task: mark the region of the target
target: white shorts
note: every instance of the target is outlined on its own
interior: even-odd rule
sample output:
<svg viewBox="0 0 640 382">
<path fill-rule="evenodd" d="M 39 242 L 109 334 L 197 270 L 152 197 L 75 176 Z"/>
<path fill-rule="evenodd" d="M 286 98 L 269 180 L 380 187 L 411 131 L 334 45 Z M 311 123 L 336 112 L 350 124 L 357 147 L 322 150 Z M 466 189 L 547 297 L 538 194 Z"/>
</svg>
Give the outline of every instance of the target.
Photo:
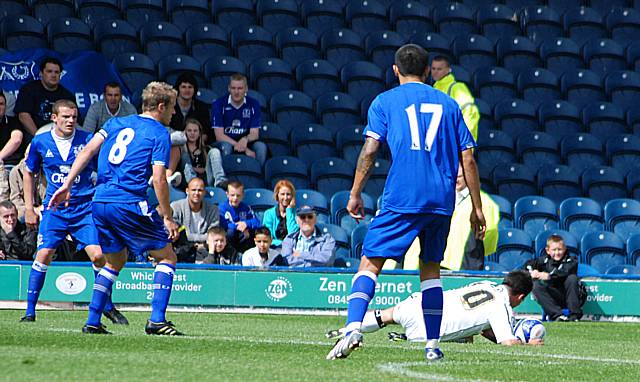
<svg viewBox="0 0 640 382">
<path fill-rule="evenodd" d="M 426 341 L 426 331 L 423 314 L 421 300 L 421 292 L 416 292 L 406 299 L 396 305 L 393 311 L 393 320 L 404 328 L 408 340 L 414 342 L 422 342 Z"/>
</svg>

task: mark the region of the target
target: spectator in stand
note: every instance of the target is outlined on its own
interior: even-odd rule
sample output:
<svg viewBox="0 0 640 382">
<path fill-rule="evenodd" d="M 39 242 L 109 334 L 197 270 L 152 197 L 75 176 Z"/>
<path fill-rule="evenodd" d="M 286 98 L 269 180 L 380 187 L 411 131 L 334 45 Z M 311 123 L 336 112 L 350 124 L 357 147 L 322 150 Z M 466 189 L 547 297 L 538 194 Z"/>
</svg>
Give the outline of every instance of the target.
<svg viewBox="0 0 640 382">
<path fill-rule="evenodd" d="M 116 82 L 108 82 L 104 88 L 103 99 L 93 103 L 90 107 L 86 115 L 82 129 L 92 133 L 96 132 L 110 119 L 114 117 L 122 117 L 138 113 L 136 108 L 122 97 L 122 91 L 120 85 Z"/>
<path fill-rule="evenodd" d="M 5 115 L 12 117 L 16 116 L 15 115 L 14 109 L 15 107 L 16 99 L 15 95 L 10 92 L 3 90 L 0 91 L 4 96 L 6 101 L 6 108 Z"/>
<path fill-rule="evenodd" d="M 38 231 L 29 229 L 23 223 L 19 222 L 17 208 L 9 201 L 2 201 L 0 204 L 0 260 L 32 260 L 36 250 L 36 244 Z"/>
<path fill-rule="evenodd" d="M 270 248 L 272 244 L 272 235 L 270 231 L 267 227 L 261 227 L 256 230 L 254 240 L 255 246 L 244 253 L 242 257 L 242 265 L 247 266 L 262 267 L 278 265 L 286 265 L 282 257 L 277 250 Z"/>
<path fill-rule="evenodd" d="M 170 123 L 170 127 L 174 130 L 181 131 L 185 130 L 187 119 L 196 119 L 202 126 L 211 127 L 210 109 L 209 105 L 195 98 L 198 91 L 198 86 L 196 78 L 191 73 L 184 73 L 178 76 L 174 87 L 178 93 L 177 101 L 175 106 L 175 110 Z"/>
<path fill-rule="evenodd" d="M 335 258 L 335 240 L 329 233 L 323 233 L 321 229 L 316 227 L 317 217 L 315 210 L 311 206 L 303 205 L 297 211 L 299 230 L 289 234 L 284 240 L 282 244 L 282 255 L 291 267 L 315 267 L 332 266 Z"/>
<path fill-rule="evenodd" d="M 239 257 L 237 251 L 232 246 L 228 244 L 226 237 L 226 231 L 220 227 L 214 227 L 209 230 L 207 235 L 208 251 L 204 256 L 200 251 L 198 254 L 196 260 L 196 264 L 208 264 L 231 265 L 235 265 L 239 264 Z"/>
<path fill-rule="evenodd" d="M 263 225 L 270 230 L 272 241 L 272 247 L 277 248 L 281 248 L 283 239 L 290 233 L 297 231 L 299 227 L 296 221 L 295 206 L 295 201 L 296 191 L 294 186 L 289 180 L 279 180 L 274 187 L 274 195 L 277 205 L 265 211 L 263 217 Z"/>
<path fill-rule="evenodd" d="M 211 119 L 216 141 L 215 145 L 222 151 L 223 155 L 229 155 L 233 153 L 243 153 L 258 160 L 263 166 L 266 159 L 267 147 L 263 142 L 258 141 L 261 122 L 260 106 L 258 101 L 248 96 L 247 78 L 241 74 L 233 74 L 230 78 L 228 93 L 213 102 L 211 110 Z"/>
<path fill-rule="evenodd" d="M 253 212 L 250 206 L 242 202 L 244 195 L 244 185 L 239 181 L 235 180 L 228 183 L 226 192 L 228 200 L 223 203 L 219 206 L 221 225 L 227 232 L 227 240 L 237 251 L 242 253 L 253 246 L 253 235 L 255 230 L 262 225 Z"/>
<path fill-rule="evenodd" d="M 181 166 L 187 182 L 197 177 L 205 180 L 205 184 L 212 186 L 222 187 L 227 180 L 224 172 L 220 150 L 216 148 L 211 148 L 205 144 L 203 134 L 203 127 L 197 119 L 188 118 L 185 123 L 185 133 L 187 141 L 181 148 Z"/>
<path fill-rule="evenodd" d="M 9 199 L 9 170 L 5 166 L 11 167 L 17 165 L 24 153 L 24 149 L 22 149 L 22 144 L 24 135 L 22 131 L 21 126 L 17 118 L 6 115 L 7 99 L 1 91 L 0 93 L 0 201 Z"/>
<path fill-rule="evenodd" d="M 74 95 L 60 84 L 60 80 L 63 67 L 61 63 L 58 59 L 51 57 L 47 57 L 40 64 L 40 79 L 32 81 L 26 84 L 20 89 L 16 103 L 15 112 L 23 126 L 24 130 L 27 134 L 24 139 L 29 143 L 36 132 L 38 128 L 51 122 L 52 105 L 58 100 L 64 99 L 75 101 Z"/>
<path fill-rule="evenodd" d="M 173 212 L 173 219 L 180 227 L 180 235 L 174 242 L 174 248 L 180 262 L 186 262 L 193 263 L 200 253 L 207 254 L 207 240 L 208 232 L 211 228 L 219 226 L 220 220 L 220 216 L 218 208 L 215 204 L 209 202 L 204 198 L 205 190 L 205 185 L 202 179 L 198 178 L 192 178 L 187 187 L 187 198 L 175 201 L 171 203 L 171 208 Z"/>
<path fill-rule="evenodd" d="M 17 209 L 18 217 L 19 221 L 24 221 L 25 211 L 24 186 L 23 179 L 26 168 L 26 159 L 28 155 L 30 146 L 27 146 L 24 158 L 13 168 L 12 168 L 9 176 L 10 194 L 10 200 Z M 42 177 L 42 172 L 32 173 L 35 188 L 33 197 L 34 207 L 40 219 L 43 208 L 42 203 L 43 199 L 45 198 L 47 185 L 46 179 Z"/>
</svg>

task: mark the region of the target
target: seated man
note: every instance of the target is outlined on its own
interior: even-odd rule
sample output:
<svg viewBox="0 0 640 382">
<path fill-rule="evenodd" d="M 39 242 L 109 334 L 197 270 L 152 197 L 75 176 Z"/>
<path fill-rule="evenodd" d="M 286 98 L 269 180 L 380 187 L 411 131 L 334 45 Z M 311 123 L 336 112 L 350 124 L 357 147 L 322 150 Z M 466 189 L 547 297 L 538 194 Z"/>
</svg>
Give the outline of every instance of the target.
<svg viewBox="0 0 640 382">
<path fill-rule="evenodd" d="M 179 262 L 186 262 L 193 263 L 200 252 L 207 255 L 207 233 L 211 228 L 219 226 L 219 211 L 217 206 L 204 199 L 205 187 L 203 180 L 199 178 L 193 178 L 189 183 L 187 189 L 187 198 L 175 201 L 171 203 L 174 221 L 180 226 L 182 231 L 174 246 Z"/>
<path fill-rule="evenodd" d="M 123 99 L 120 85 L 116 82 L 108 82 L 104 88 L 103 99 L 93 103 L 87 112 L 82 129 L 92 133 L 96 132 L 110 119 L 114 117 L 121 117 L 136 114 L 138 110 L 130 103 Z"/>
<path fill-rule="evenodd" d="M 291 267 L 315 267 L 332 266 L 335 258 L 335 251 L 336 245 L 335 240 L 330 234 L 321 232 L 320 228 L 316 227 L 317 217 L 315 210 L 311 206 L 303 205 L 297 209 L 297 221 L 300 229 L 286 236 L 282 243 L 282 249 L 281 254 L 286 260 Z"/>
<path fill-rule="evenodd" d="M 38 231 L 27 228 L 25 224 L 19 222 L 17 208 L 9 201 L 2 201 L 0 204 L 0 260 L 32 260 L 36 249 L 37 237 Z"/>
<path fill-rule="evenodd" d="M 15 166 L 20 160 L 24 152 L 23 137 L 24 135 L 20 123 L 18 119 L 7 114 L 7 99 L 2 91 L 0 91 L 0 200 L 5 200 L 9 199 L 9 175 L 10 167 Z"/>
<path fill-rule="evenodd" d="M 24 222 L 25 212 L 24 184 L 23 180 L 26 169 L 26 158 L 28 155 L 30 146 L 27 146 L 25 156 L 16 166 L 11 169 L 9 176 L 10 196 L 10 200 L 18 210 L 18 219 Z M 32 174 L 35 188 L 32 197 L 36 211 L 41 219 L 41 213 L 43 208 L 42 203 L 45 197 L 47 185 L 46 180 L 40 172 Z"/>
<path fill-rule="evenodd" d="M 489 282 L 477 282 L 461 288 L 445 291 L 443 295 L 443 313 L 440 333 L 441 341 L 471 342 L 474 335 L 480 334 L 495 343 L 508 346 L 522 344 L 513 333 L 514 316 L 512 308 L 517 307 L 532 290 L 532 280 L 526 271 L 511 271 L 504 279 L 502 285 Z M 389 333 L 390 340 L 426 341 L 426 333 L 421 302 L 422 294 L 418 292 L 413 294 L 394 307 L 383 310 L 367 311 L 360 330 L 365 333 L 377 331 L 387 325 L 396 324 L 402 325 L 407 334 Z M 345 328 L 328 332 L 326 336 L 332 338 L 342 336 Z M 534 345 L 542 345 L 544 340 L 531 338 L 527 344 Z"/>
<path fill-rule="evenodd" d="M 529 271 L 534 281 L 533 295 L 552 321 L 578 321 L 582 316 L 582 306 L 585 301 L 581 301 L 579 280 L 577 274 L 578 260 L 568 254 L 562 237 L 558 235 L 550 235 L 545 248 L 546 254 L 535 259 L 529 260 L 524 266 Z M 562 312 L 563 308 L 569 308 L 569 315 L 565 316 Z"/>
</svg>

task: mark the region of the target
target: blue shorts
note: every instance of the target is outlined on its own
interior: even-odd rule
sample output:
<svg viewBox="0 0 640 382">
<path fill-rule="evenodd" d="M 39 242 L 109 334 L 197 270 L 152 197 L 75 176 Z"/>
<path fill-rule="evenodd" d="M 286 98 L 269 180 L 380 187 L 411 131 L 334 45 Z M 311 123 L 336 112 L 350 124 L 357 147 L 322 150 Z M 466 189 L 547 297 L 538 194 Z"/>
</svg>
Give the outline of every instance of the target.
<svg viewBox="0 0 640 382">
<path fill-rule="evenodd" d="M 98 233 L 96 229 L 92 215 L 92 202 L 89 200 L 75 204 L 72 204 L 67 207 L 61 207 L 55 210 L 49 209 L 43 211 L 42 219 L 39 227 L 38 242 L 38 250 L 46 248 L 49 249 L 56 249 L 69 234 L 78 245 L 78 250 L 90 245 L 99 245 Z"/>
<path fill-rule="evenodd" d="M 419 237 L 421 249 L 420 259 L 424 262 L 430 261 L 440 263 L 443 259 L 450 226 L 451 216 L 424 213 L 420 214 L 402 214 L 383 208 L 379 214 L 372 219 L 363 243 L 363 254 L 369 258 L 387 258 L 400 262 L 416 237 Z"/>
<path fill-rule="evenodd" d="M 131 253 L 139 254 L 149 250 L 158 250 L 164 248 L 170 241 L 162 219 L 155 209 L 149 209 L 147 201 L 136 203 L 116 203 L 94 202 L 93 207 L 94 219 L 99 235 L 100 244 L 104 253 L 117 253 L 126 247 Z"/>
</svg>

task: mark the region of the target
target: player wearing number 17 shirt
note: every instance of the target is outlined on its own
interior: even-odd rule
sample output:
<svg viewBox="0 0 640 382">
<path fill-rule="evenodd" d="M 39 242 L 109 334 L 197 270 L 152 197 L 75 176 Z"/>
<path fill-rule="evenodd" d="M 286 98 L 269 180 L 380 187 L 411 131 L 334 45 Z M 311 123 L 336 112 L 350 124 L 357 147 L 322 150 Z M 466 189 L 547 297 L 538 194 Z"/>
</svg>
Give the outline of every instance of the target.
<svg viewBox="0 0 640 382">
<path fill-rule="evenodd" d="M 171 292 L 177 259 L 170 243 L 178 234 L 178 227 L 173 220 L 169 202 L 169 191 L 165 173 L 169 162 L 171 144 L 169 134 L 165 126 L 169 125 L 178 93 L 169 85 L 161 82 L 151 82 L 144 89 L 142 95 L 143 114 L 112 119 L 103 126 L 74 161 L 70 174 L 70 178 L 81 171 L 99 151 L 97 184 L 93 204 L 93 214 L 101 245 L 107 259 L 106 265 L 96 278 L 87 321 L 82 332 L 96 334 L 109 334 L 100 323 L 100 313 L 116 279 L 127 259 L 127 250 L 137 254 L 148 250 L 157 263 L 153 278 L 152 313 L 145 327 L 146 334 L 169 335 L 181 335 L 170 321 L 166 320 L 165 315 Z M 50 205 L 60 204 L 68 199 L 72 183 L 67 180 L 51 199 Z M 158 210 L 149 207 L 147 200 L 147 181 L 152 174 L 153 185 L 159 204 Z"/>
<path fill-rule="evenodd" d="M 423 317 L 426 329 L 425 356 L 428 362 L 443 359 L 438 343 L 442 316 L 443 296 L 439 266 L 443 256 L 455 200 L 455 186 L 460 158 L 472 200 L 471 224 L 480 239 L 485 233 L 485 224 L 480 197 L 478 172 L 472 152 L 475 143 L 464 122 L 460 110 L 455 100 L 423 83 L 429 71 L 427 52 L 419 46 L 410 43 L 396 50 L 393 72 L 399 79 L 400 86 L 378 95 L 371 104 L 368 113 L 368 124 L 364 131 L 365 141 L 359 157 L 347 209 L 352 217 L 358 220 L 365 216 L 361 193 L 372 169 L 379 146 L 386 141 L 391 152 L 392 164 L 388 174 L 383 194 L 383 205 L 379 214 L 372 220 L 363 243 L 362 259 L 358 271 L 354 276 L 349 296 L 345 338 L 338 340 L 326 358 L 331 359 L 344 358 L 364 343 L 360 328 L 369 303 L 374 295 L 376 281 L 386 259 L 401 260 L 415 238 L 419 238 L 421 248 L 420 271 Z"/>
</svg>

